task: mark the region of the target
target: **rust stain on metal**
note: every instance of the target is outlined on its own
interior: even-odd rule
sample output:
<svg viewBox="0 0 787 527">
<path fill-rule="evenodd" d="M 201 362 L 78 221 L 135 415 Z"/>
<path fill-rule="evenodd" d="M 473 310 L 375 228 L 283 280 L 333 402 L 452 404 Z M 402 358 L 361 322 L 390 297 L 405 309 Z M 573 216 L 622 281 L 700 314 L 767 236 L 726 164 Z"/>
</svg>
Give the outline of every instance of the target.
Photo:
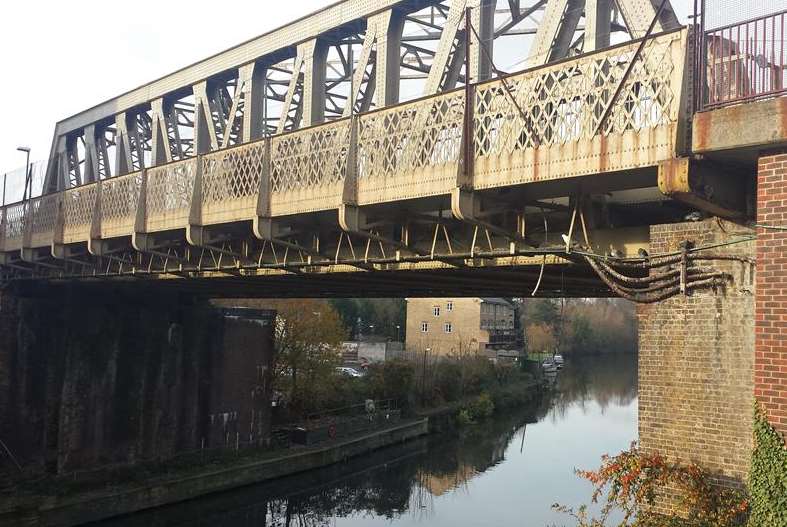
<svg viewBox="0 0 787 527">
<path fill-rule="evenodd" d="M 703 112 L 695 115 L 693 126 L 693 132 L 694 136 L 693 141 L 693 150 L 703 150 L 707 148 L 708 142 L 708 138 L 712 120 L 710 119 L 711 112 Z"/>
<path fill-rule="evenodd" d="M 691 191 L 688 178 L 689 168 L 689 160 L 686 158 L 679 158 L 665 161 L 659 164 L 658 179 L 659 190 L 665 195 L 670 196 L 677 194 L 688 193 Z"/>
</svg>

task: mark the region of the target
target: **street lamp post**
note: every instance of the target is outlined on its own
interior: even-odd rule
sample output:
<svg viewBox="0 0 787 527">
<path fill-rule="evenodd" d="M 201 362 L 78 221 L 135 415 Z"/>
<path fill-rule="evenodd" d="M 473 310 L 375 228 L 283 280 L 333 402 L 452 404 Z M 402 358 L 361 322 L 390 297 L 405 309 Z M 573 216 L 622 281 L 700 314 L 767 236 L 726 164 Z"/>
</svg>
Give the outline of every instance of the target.
<svg viewBox="0 0 787 527">
<path fill-rule="evenodd" d="M 23 197 L 23 201 L 27 201 L 28 197 L 32 197 L 32 190 L 30 164 L 30 155 L 31 149 L 28 147 L 21 146 L 17 148 L 17 150 L 26 154 L 25 175 L 25 185 Z M 28 188 L 30 192 L 30 196 L 28 196 Z"/>
</svg>

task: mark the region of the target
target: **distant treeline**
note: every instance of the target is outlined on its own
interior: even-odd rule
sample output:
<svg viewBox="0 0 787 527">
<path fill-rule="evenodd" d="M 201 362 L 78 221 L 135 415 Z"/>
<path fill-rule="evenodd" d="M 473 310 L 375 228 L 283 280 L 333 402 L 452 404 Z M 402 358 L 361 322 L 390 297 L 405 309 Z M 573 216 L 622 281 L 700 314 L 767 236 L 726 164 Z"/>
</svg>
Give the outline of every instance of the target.
<svg viewBox="0 0 787 527">
<path fill-rule="evenodd" d="M 562 353 L 584 353 L 637 352 L 637 322 L 634 304 L 620 299 L 526 299 L 522 302 L 522 318 L 526 333 L 527 349 L 532 352 L 537 352 L 558 350 Z"/>
<path fill-rule="evenodd" d="M 405 335 L 406 317 L 406 302 L 404 298 L 344 298 L 342 299 L 330 299 L 330 303 L 340 316 L 351 338 L 355 339 L 361 336 L 374 336 L 383 337 L 393 340 L 403 340 Z"/>
</svg>

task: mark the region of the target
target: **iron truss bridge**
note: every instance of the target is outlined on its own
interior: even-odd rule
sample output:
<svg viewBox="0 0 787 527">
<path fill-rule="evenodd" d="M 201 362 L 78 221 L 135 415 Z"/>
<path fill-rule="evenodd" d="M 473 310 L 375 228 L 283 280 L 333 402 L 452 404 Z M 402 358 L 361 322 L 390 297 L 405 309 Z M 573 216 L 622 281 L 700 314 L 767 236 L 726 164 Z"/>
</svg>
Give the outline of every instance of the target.
<svg viewBox="0 0 787 527">
<path fill-rule="evenodd" d="M 436 1 L 420 0 L 347 0 L 57 123 L 43 195 L 3 207 L 0 228 L 0 270 L 3 282 L 152 284 L 161 287 L 187 287 L 230 295 L 298 295 L 430 294 L 454 290 L 474 280 L 476 292 L 541 288 L 541 294 L 609 294 L 589 267 L 565 252 L 575 239 L 593 253 L 626 257 L 648 249 L 648 224 L 676 219 L 692 210 L 659 191 L 659 166 L 673 161 L 686 149 L 691 102 L 688 31 L 679 27 L 669 4 L 657 11 L 649 0 Z"/>
</svg>

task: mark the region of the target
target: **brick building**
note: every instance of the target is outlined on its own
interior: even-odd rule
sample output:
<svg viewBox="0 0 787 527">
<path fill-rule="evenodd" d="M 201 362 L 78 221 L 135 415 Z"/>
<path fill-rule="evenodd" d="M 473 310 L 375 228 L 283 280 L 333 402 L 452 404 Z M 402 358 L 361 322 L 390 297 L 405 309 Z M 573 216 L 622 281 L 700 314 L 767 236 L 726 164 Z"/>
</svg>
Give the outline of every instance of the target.
<svg viewBox="0 0 787 527">
<path fill-rule="evenodd" d="M 511 301 L 501 298 L 411 298 L 407 300 L 406 347 L 407 351 L 420 351 L 429 348 L 431 353 L 437 356 L 442 356 L 472 352 L 489 352 L 502 349 L 516 349 L 522 346 L 516 307 Z"/>
</svg>

